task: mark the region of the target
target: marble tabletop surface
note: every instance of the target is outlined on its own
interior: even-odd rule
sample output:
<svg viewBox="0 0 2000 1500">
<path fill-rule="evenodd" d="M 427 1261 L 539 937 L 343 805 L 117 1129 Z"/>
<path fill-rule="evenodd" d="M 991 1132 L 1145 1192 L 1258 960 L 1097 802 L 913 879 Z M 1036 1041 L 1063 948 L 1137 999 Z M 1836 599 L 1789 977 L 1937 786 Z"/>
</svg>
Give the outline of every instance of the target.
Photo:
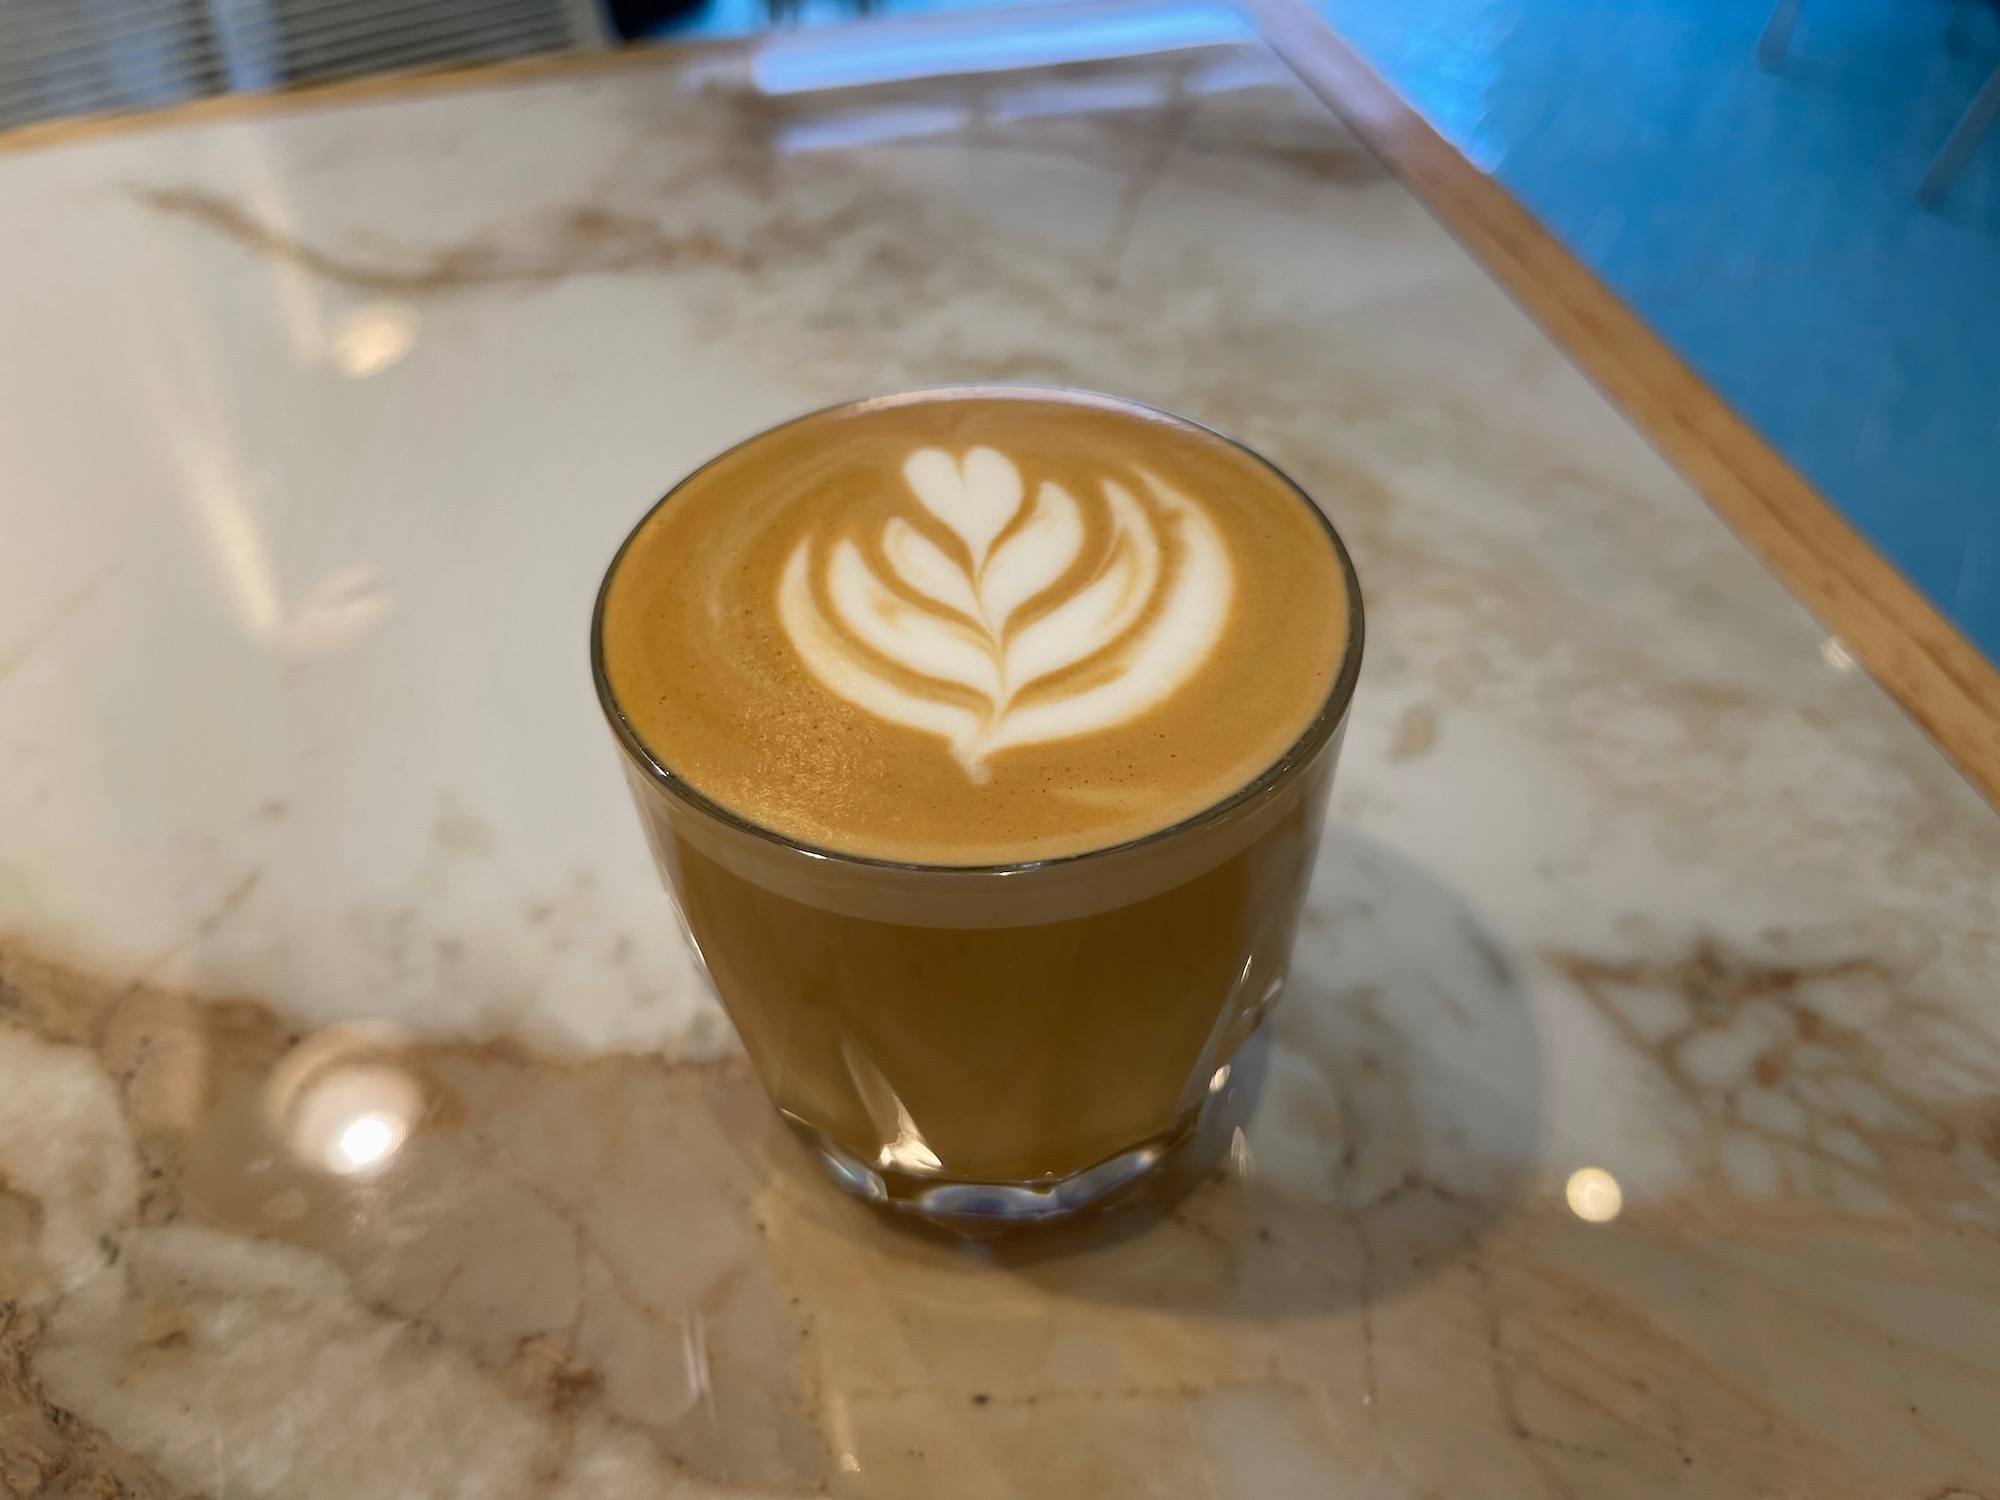
<svg viewBox="0 0 2000 1500">
<path fill-rule="evenodd" d="M 858 26 L 782 54 L 702 48 L 599 74 L 157 128 L 0 159 L 0 1102 L 0 1496 L 273 1496 L 1451 1497 L 1745 1496 L 1957 1500 L 2000 1494 L 2000 820 L 1405 191 L 1255 45 L 1228 42 L 1034 70 L 895 80 L 912 51 Z M 812 405 L 895 387 L 989 377 L 1059 381 L 1130 393 L 1224 425 L 1312 488 L 1352 544 L 1370 604 L 1370 650 L 1291 992 L 1233 1081 L 1233 1122 L 1182 1190 L 1063 1237 L 959 1245 L 894 1228 L 816 1179 L 765 1109 L 725 1023 L 684 960 L 593 701 L 583 648 L 595 581 L 622 532 L 667 483 L 722 445 Z"/>
</svg>

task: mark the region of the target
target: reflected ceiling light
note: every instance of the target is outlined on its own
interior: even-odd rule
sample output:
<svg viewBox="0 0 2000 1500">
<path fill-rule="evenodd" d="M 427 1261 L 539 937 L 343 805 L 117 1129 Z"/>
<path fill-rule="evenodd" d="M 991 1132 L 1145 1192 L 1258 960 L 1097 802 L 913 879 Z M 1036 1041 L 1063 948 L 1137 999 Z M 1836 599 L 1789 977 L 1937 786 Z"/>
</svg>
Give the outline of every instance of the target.
<svg viewBox="0 0 2000 1500">
<path fill-rule="evenodd" d="M 276 563 L 255 490 L 237 468 L 233 454 L 226 445 L 205 443 L 192 428 L 174 435 L 186 492 L 201 535 L 223 585 L 224 596 L 245 635 L 258 645 L 277 651 L 308 655 L 334 650 L 357 638 L 388 613 L 391 602 L 376 569 L 364 565 L 337 569 L 316 582 L 295 604 L 288 604 L 280 585 Z"/>
<path fill-rule="evenodd" d="M 1293 84 L 1293 75 L 1275 56 L 1261 48 L 1243 50 L 1196 69 L 1188 75 L 1184 87 L 1188 93 L 1200 96 L 1250 89 Z"/>
<path fill-rule="evenodd" d="M 1579 1218 L 1591 1223 L 1607 1223 L 1619 1217 L 1623 1204 L 1622 1189 L 1613 1175 L 1604 1169 L 1585 1166 L 1572 1173 L 1567 1181 L 1565 1195 L 1569 1207 Z"/>
<path fill-rule="evenodd" d="M 304 1085 L 289 1122 L 288 1143 L 297 1159 L 343 1176 L 367 1175 L 382 1169 L 400 1152 L 422 1112 L 422 1090 L 408 1074 L 392 1067 L 372 1064 L 334 1067 Z"/>
<path fill-rule="evenodd" d="M 349 314 L 334 332 L 331 349 L 334 366 L 346 377 L 357 379 L 376 375 L 400 362 L 415 345 L 419 323 L 417 312 L 406 304 L 395 302 L 372 303 Z"/>
<path fill-rule="evenodd" d="M 1253 1150 L 1242 1127 L 1239 1125 L 1233 1128 L 1228 1155 L 1232 1169 L 1238 1177 L 1249 1178 L 1255 1176 L 1256 1168 Z"/>
<path fill-rule="evenodd" d="M 1846 673 L 1852 671 L 1856 664 L 1854 657 L 1838 638 L 1829 637 L 1821 644 L 1820 653 L 1825 666 L 1836 673 Z"/>
<path fill-rule="evenodd" d="M 1202 0 L 1086 0 L 1082 2 L 992 13 L 962 13 L 947 20 L 931 16 L 906 22 L 882 22 L 819 33 L 773 37 L 759 46 L 751 64 L 756 88 L 767 94 L 789 94 L 929 77 L 965 75 L 1143 55 L 1231 43 L 1255 43 L 1257 35 L 1233 6 Z"/>
<path fill-rule="evenodd" d="M 1169 96 L 1169 81 L 1162 76 L 1102 80 L 1063 85 L 1045 85 L 1008 90 L 994 95 L 987 103 L 987 117 L 1000 124 L 1045 117 L 1151 108 L 1164 104 Z"/>
<path fill-rule="evenodd" d="M 801 121 L 784 127 L 776 137 L 779 150 L 790 153 L 855 147 L 874 143 L 948 133 L 969 124 L 971 112 L 961 107 L 933 106 L 902 106 L 852 112 Z"/>
<path fill-rule="evenodd" d="M 281 642 L 288 650 L 301 655 L 325 654 L 352 643 L 388 614 L 392 606 L 391 596 L 381 584 L 379 571 L 367 564 L 334 570 L 309 588 L 288 611 Z"/>
<path fill-rule="evenodd" d="M 256 489 L 227 440 L 211 436 L 215 424 L 191 420 L 170 429 L 170 439 L 198 534 L 207 549 L 223 587 L 224 596 L 244 633 L 259 645 L 273 643 L 282 631 L 285 610 L 272 548 L 260 515 Z"/>
<path fill-rule="evenodd" d="M 386 1026 L 363 1024 L 331 1028 L 302 1043 L 275 1068 L 265 1091 L 266 1117 L 290 1155 L 302 1165 L 346 1177 L 364 1177 L 385 1169 L 401 1152 L 426 1109 L 423 1089 L 415 1077 L 397 1062 L 401 1036 Z"/>
<path fill-rule="evenodd" d="M 341 1132 L 329 1153 L 328 1164 L 331 1169 L 345 1173 L 355 1173 L 365 1171 L 382 1163 L 399 1149 L 408 1134 L 408 1121 L 400 1117 L 371 1112 L 356 1117 Z"/>
</svg>

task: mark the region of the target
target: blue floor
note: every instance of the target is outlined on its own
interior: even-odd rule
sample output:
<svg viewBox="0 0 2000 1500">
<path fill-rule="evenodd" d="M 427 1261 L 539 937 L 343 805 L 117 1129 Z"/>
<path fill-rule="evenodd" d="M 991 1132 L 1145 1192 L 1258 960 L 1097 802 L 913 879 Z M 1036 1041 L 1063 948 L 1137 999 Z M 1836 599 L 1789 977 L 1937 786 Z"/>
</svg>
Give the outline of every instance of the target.
<svg viewBox="0 0 2000 1500">
<path fill-rule="evenodd" d="M 1753 55 L 1770 0 L 1318 0 L 1338 29 L 1439 128 L 1488 169 L 1640 313 L 1994 660 L 2000 660 L 2000 127 L 1995 130 L 1934 212 L 1918 208 L 1912 191 L 1961 111 L 2000 58 L 2000 31 L 1985 6 L 1962 18 L 1952 46 L 1950 0 L 1807 0 L 1782 64 L 1766 72 Z"/>
</svg>

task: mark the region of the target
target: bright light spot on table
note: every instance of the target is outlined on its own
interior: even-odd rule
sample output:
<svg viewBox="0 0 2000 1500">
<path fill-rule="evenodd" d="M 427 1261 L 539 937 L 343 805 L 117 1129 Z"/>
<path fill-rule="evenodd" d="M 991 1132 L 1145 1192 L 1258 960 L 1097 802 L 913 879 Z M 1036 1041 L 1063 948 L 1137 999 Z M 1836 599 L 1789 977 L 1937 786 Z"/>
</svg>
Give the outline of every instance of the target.
<svg viewBox="0 0 2000 1500">
<path fill-rule="evenodd" d="M 1622 1209 L 1622 1191 L 1616 1179 L 1607 1171 L 1594 1167 L 1585 1167 L 1574 1172 L 1567 1181 L 1566 1198 L 1569 1206 L 1578 1217 L 1590 1223 L 1605 1223 L 1617 1218 Z"/>
<path fill-rule="evenodd" d="M 400 362 L 412 349 L 417 337 L 418 318 L 415 310 L 402 303 L 373 303 L 350 314 L 333 334 L 332 348 L 334 364 L 344 376 L 357 379 L 375 375 Z"/>
<path fill-rule="evenodd" d="M 385 1170 L 405 1148 L 426 1110 L 425 1092 L 416 1078 L 396 1061 L 399 1043 L 385 1026 L 352 1025 L 332 1028 L 301 1043 L 275 1070 L 266 1087 L 265 1104 L 273 1129 L 301 1165 L 346 1177 L 359 1177 Z"/>
<path fill-rule="evenodd" d="M 1852 671 L 1856 664 L 1854 658 L 1841 641 L 1833 637 L 1828 637 L 1821 646 L 1822 659 L 1827 668 L 1835 672 L 1844 673 Z"/>
<path fill-rule="evenodd" d="M 971 113 L 962 107 L 907 105 L 880 107 L 803 120 L 782 128 L 776 139 L 779 150 L 790 153 L 852 148 L 869 144 L 943 134 L 960 129 L 971 122 Z"/>
<path fill-rule="evenodd" d="M 369 565 L 356 565 L 332 571 L 304 592 L 289 609 L 279 638 L 284 648 L 301 655 L 320 655 L 340 649 L 363 635 L 390 611 L 392 599 L 381 583 L 379 570 Z"/>
<path fill-rule="evenodd" d="M 399 1148 L 408 1130 L 404 1123 L 372 1112 L 355 1119 L 341 1132 L 330 1155 L 328 1165 L 337 1172 L 354 1173 L 379 1164 Z"/>
<path fill-rule="evenodd" d="M 342 1176 L 357 1176 L 381 1170 L 402 1150 L 423 1108 L 421 1091 L 410 1076 L 390 1068 L 365 1066 L 335 1069 L 308 1085 L 293 1124 L 293 1145 L 303 1160 L 320 1162 L 325 1169 Z"/>
<path fill-rule="evenodd" d="M 1249 1178 L 1255 1175 L 1256 1168 L 1253 1151 L 1241 1126 L 1233 1128 L 1229 1156 L 1232 1169 L 1239 1177 Z"/>
</svg>

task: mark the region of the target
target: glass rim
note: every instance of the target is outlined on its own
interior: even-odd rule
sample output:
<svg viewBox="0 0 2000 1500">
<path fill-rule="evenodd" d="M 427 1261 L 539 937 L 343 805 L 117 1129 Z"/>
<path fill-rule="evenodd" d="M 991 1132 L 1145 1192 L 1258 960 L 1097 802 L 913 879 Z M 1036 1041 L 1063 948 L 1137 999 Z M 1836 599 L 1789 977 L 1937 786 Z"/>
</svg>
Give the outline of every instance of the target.
<svg viewBox="0 0 2000 1500">
<path fill-rule="evenodd" d="M 1358 576 L 1343 539 L 1323 510 L 1294 479 L 1248 444 L 1196 420 L 1134 399 L 1063 385 L 1001 382 L 934 386 L 833 403 L 768 426 L 718 452 L 675 482 L 631 527 L 605 569 L 592 612 L 590 650 L 592 675 L 600 707 L 623 751 L 652 784 L 684 804 L 734 830 L 809 859 L 857 869 L 942 875 L 1002 876 L 1078 866 L 1123 855 L 1215 825 L 1280 784 L 1315 757 L 1344 721 L 1357 687 L 1364 646 L 1364 610 Z M 1244 455 L 1268 473 L 1316 519 L 1333 549 L 1347 594 L 1347 633 L 1338 670 L 1318 711 L 1297 738 L 1263 770 L 1228 795 L 1171 824 L 1114 844 L 1040 859 L 971 865 L 889 859 L 816 845 L 743 816 L 704 793 L 666 766 L 650 749 L 621 709 L 604 665 L 603 626 L 609 592 L 629 549 L 654 516 L 703 473 L 769 436 L 810 420 L 943 398 L 1048 398 L 1137 414 L 1209 436 Z"/>
</svg>

